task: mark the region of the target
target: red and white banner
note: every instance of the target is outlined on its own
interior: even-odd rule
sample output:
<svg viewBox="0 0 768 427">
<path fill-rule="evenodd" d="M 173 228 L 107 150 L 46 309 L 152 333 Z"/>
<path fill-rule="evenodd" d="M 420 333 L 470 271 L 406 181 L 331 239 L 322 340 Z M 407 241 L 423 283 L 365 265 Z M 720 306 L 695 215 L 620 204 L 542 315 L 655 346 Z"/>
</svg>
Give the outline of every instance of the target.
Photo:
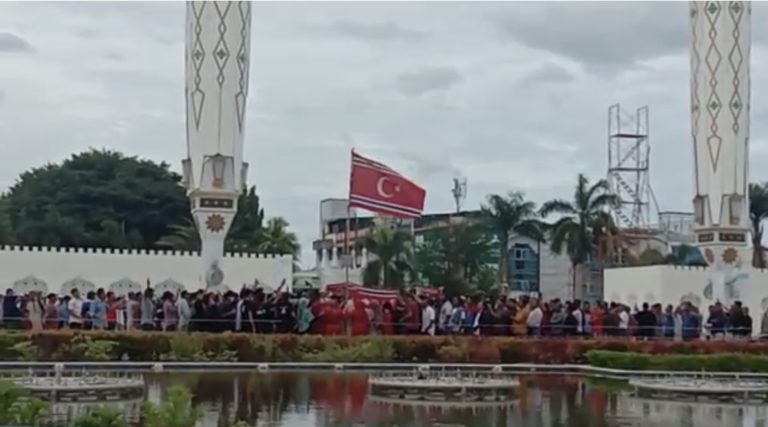
<svg viewBox="0 0 768 427">
<path fill-rule="evenodd" d="M 385 302 L 392 302 L 398 298 L 399 294 L 398 290 L 368 288 L 352 283 L 348 285 L 344 283 L 337 283 L 333 284 L 328 284 L 325 289 L 329 293 L 340 296 L 344 296 L 346 291 L 350 298 L 357 300 L 367 300 L 381 304 Z M 348 290 L 346 290 L 347 286 L 349 286 Z"/>
<path fill-rule="evenodd" d="M 349 206 L 361 208 L 375 213 L 398 218 L 415 218 L 420 217 L 423 210 L 425 195 L 425 190 L 382 163 L 366 158 L 352 151 L 349 200 Z"/>
</svg>

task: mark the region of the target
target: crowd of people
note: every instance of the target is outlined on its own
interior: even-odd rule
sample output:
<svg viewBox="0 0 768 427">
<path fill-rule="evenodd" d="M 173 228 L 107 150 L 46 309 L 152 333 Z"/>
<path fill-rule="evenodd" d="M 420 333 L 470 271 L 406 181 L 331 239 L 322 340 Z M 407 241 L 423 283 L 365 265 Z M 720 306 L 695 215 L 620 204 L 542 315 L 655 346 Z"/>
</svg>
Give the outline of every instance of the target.
<svg viewBox="0 0 768 427">
<path fill-rule="evenodd" d="M 718 302 L 708 307 L 708 312 L 703 313 L 689 301 L 676 306 L 644 303 L 638 308 L 616 303 L 549 300 L 544 303 L 535 297 L 511 298 L 503 295 L 495 297 L 435 297 L 421 294 L 415 289 L 390 299 L 345 298 L 339 294 L 306 291 L 298 293 L 268 292 L 258 287 L 244 287 L 239 293 L 165 292 L 158 296 L 149 287 L 143 291 L 117 296 L 102 289 L 82 295 L 76 288 L 68 295 L 31 293 L 17 296 L 10 288 L 2 298 L 0 318 L 4 329 L 47 329 L 134 330 L 272 333 L 309 333 L 327 335 L 409 334 L 549 337 L 632 337 L 638 339 L 675 339 L 679 340 L 741 338 L 752 337 L 752 319 L 747 308 L 737 301 L 727 308 Z M 762 330 L 768 329 L 768 318 L 764 318 Z"/>
</svg>

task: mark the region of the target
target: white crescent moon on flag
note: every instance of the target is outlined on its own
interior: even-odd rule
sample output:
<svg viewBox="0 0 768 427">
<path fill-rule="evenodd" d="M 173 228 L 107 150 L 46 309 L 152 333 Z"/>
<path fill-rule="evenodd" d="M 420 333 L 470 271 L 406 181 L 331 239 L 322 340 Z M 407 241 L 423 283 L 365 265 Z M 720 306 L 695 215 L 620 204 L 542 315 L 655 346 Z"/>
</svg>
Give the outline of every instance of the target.
<svg viewBox="0 0 768 427">
<path fill-rule="evenodd" d="M 387 177 L 382 177 L 377 181 L 376 188 L 378 193 L 381 197 L 386 198 L 391 198 L 395 195 L 394 194 L 386 192 L 383 187 L 385 182 L 385 181 L 389 181 Z"/>
</svg>

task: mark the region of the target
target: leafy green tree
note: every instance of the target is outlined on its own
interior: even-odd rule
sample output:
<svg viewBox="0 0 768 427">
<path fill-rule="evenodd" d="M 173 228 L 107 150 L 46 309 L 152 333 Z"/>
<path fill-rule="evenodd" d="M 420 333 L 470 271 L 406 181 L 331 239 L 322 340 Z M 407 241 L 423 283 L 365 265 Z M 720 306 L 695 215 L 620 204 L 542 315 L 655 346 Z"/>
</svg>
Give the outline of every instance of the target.
<svg viewBox="0 0 768 427">
<path fill-rule="evenodd" d="M 190 218 L 185 218 L 183 223 L 169 226 L 169 233 L 161 237 L 157 242 L 157 246 L 168 249 L 178 250 L 195 251 L 200 250 L 201 243 L 198 231 L 192 219 Z"/>
<path fill-rule="evenodd" d="M 490 265 L 482 265 L 477 274 L 473 278 L 473 284 L 476 289 L 486 294 L 490 294 L 493 290 L 496 285 L 496 280 L 498 276 L 497 267 Z"/>
<path fill-rule="evenodd" d="M 443 286 L 447 294 L 455 294 L 464 292 L 480 270 L 484 260 L 490 255 L 490 239 L 482 226 L 468 221 L 462 221 L 434 231 L 426 237 L 424 243 L 416 247 L 412 265 L 413 269 L 429 284 Z"/>
<path fill-rule="evenodd" d="M 707 264 L 701 255 L 699 249 L 685 244 L 681 244 L 672 248 L 672 252 L 665 257 L 665 263 L 675 265 L 700 266 L 706 266 Z"/>
<path fill-rule="evenodd" d="M 104 246 L 130 248 L 154 248 L 160 237 L 169 233 L 169 225 L 190 217 L 185 191 L 180 184 L 181 176 L 170 171 L 167 164 L 125 156 L 117 152 L 102 150 L 90 150 L 73 156 L 59 164 L 50 164 L 22 173 L 5 198 L 9 222 L 17 243 L 25 245 L 92 247 Z"/>
<path fill-rule="evenodd" d="M 8 199 L 6 195 L 0 195 L 0 244 L 14 244 L 14 235 L 13 230 L 11 226 L 10 219 L 8 212 L 8 207 L 9 203 Z"/>
<path fill-rule="evenodd" d="M 299 254 L 300 248 L 296 234 L 288 230 L 289 224 L 286 220 L 280 217 L 273 217 L 268 220 L 266 226 L 260 230 L 257 237 L 258 241 L 257 250 L 264 253 L 286 254 L 290 254 L 297 258 Z"/>
<path fill-rule="evenodd" d="M 541 222 L 537 220 L 536 203 L 526 200 L 522 192 L 511 192 L 506 196 L 494 194 L 488 196 L 487 203 L 481 209 L 486 222 L 500 242 L 500 254 L 498 264 L 498 279 L 500 283 L 508 283 L 508 270 L 507 266 L 510 234 L 514 233 L 538 240 L 543 239 Z"/>
<path fill-rule="evenodd" d="M 434 233 L 423 236 L 425 237 L 423 243 L 416 245 L 411 262 L 412 267 L 420 284 L 441 284 L 445 279 L 446 270 L 445 265 L 445 259 L 442 252 L 440 237 Z"/>
<path fill-rule="evenodd" d="M 762 222 L 768 219 L 768 182 L 760 184 L 756 183 L 750 184 L 749 189 L 750 215 L 750 220 L 752 229 L 753 259 L 753 266 L 756 268 L 766 268 L 766 262 L 762 243 L 764 229 L 763 231 Z"/>
<path fill-rule="evenodd" d="M 460 223 L 451 225 L 441 237 L 441 243 L 442 255 L 446 262 L 446 281 L 444 285 L 450 293 L 457 293 L 465 291 L 472 278 L 477 274 L 481 267 L 482 261 L 490 251 L 490 239 L 483 232 L 479 225 Z"/>
<path fill-rule="evenodd" d="M 234 251 L 255 248 L 261 243 L 259 233 L 262 231 L 264 218 L 264 211 L 260 204 L 260 199 L 256 192 L 256 188 L 253 186 L 241 194 L 238 200 L 238 210 L 230 230 L 227 237 L 227 244 L 228 250 Z"/>
<path fill-rule="evenodd" d="M 391 287 L 398 287 L 404 285 L 405 275 L 413 271 L 411 261 L 413 252 L 410 233 L 400 230 L 394 230 L 387 226 L 380 225 L 375 227 L 365 239 L 364 244 L 370 254 L 374 254 L 376 259 L 368 263 L 364 275 L 364 281 L 366 285 L 371 285 Z"/>
<path fill-rule="evenodd" d="M 611 223 L 607 213 L 609 208 L 619 202 L 618 198 L 608 193 L 609 187 L 606 180 L 600 180 L 591 185 L 589 181 L 583 174 L 579 174 L 576 187 L 572 201 L 557 199 L 545 203 L 542 207 L 540 213 L 544 218 L 557 213 L 560 217 L 551 227 L 551 249 L 556 253 L 561 254 L 565 251 L 569 256 L 572 266 L 572 290 L 575 296 L 577 268 L 586 262 L 593 259 L 595 255 L 599 236 L 605 229 L 605 224 Z"/>
</svg>

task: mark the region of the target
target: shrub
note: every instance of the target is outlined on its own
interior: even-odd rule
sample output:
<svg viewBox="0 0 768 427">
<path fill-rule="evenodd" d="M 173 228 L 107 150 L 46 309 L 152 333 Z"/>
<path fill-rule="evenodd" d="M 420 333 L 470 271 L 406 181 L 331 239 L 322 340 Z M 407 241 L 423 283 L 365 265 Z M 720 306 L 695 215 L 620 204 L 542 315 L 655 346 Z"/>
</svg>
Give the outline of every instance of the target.
<svg viewBox="0 0 768 427">
<path fill-rule="evenodd" d="M 11 382 L 0 382 L 0 425 L 13 425 L 36 426 L 41 425 L 49 412 L 49 404 L 39 399 L 30 396 L 28 392 L 24 389 Z"/>
<path fill-rule="evenodd" d="M 621 352 L 598 350 L 592 350 L 587 353 L 587 358 L 592 365 L 602 367 L 616 369 L 641 370 L 699 371 L 714 372 L 759 372 L 768 373 L 768 355 L 741 353 L 695 354 L 653 354 L 630 352 Z"/>
<path fill-rule="evenodd" d="M 199 407 L 192 405 L 192 396 L 188 389 L 182 386 L 173 386 L 168 389 L 167 399 L 160 404 L 155 404 L 151 402 L 147 402 L 142 406 L 141 413 L 142 425 L 146 427 L 194 427 L 198 421 L 202 418 L 202 411 Z"/>
<path fill-rule="evenodd" d="M 129 427 L 130 425 L 125 419 L 121 411 L 115 407 L 104 406 L 93 409 L 90 413 L 79 418 L 74 421 L 74 427 Z"/>
<path fill-rule="evenodd" d="M 768 342 L 664 342 L 609 339 L 588 340 L 580 339 L 521 339 L 509 337 L 492 337 L 362 336 L 264 335 L 229 333 L 220 334 L 198 333 L 68 331 L 43 331 L 31 334 L 0 332 L 0 343 L 10 347 L 0 347 L 0 360 L 9 361 L 23 360 L 56 361 L 118 361 L 122 360 L 147 361 L 169 360 L 180 361 L 306 362 L 376 362 L 425 363 L 433 362 L 577 364 L 594 363 L 600 355 L 594 351 L 630 353 L 622 363 L 642 369 L 647 361 L 634 355 L 660 354 L 684 356 L 693 355 L 717 355 L 725 353 L 768 357 Z M 667 363 L 688 367 L 689 359 L 673 359 Z M 726 359 L 720 359 L 719 364 L 726 364 Z M 727 363 L 742 362 L 728 359 Z"/>
</svg>

